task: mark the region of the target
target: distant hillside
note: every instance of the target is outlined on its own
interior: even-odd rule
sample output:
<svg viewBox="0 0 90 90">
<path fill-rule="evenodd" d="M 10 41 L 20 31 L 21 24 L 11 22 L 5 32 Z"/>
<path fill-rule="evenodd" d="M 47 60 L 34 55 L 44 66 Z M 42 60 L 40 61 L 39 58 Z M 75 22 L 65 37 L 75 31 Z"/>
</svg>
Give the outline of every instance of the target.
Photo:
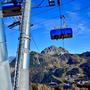
<svg viewBox="0 0 90 90">
<path fill-rule="evenodd" d="M 86 51 L 88 52 L 85 52 L 79 55 L 79 56 L 83 58 L 90 59 L 90 51 Z"/>
<path fill-rule="evenodd" d="M 90 75 L 87 73 L 90 73 L 90 68 L 89 70 L 90 66 L 89 62 L 90 60 L 90 52 L 85 52 L 81 54 L 74 54 L 68 53 L 70 52 L 61 47 L 57 47 L 52 45 L 53 46 L 48 47 L 41 51 L 43 52 L 39 53 L 32 51 L 30 54 L 30 72 L 33 72 L 31 73 L 30 73 L 32 82 L 37 83 L 48 83 L 48 84 L 52 81 L 59 83 L 64 81 L 66 80 L 70 80 L 71 82 L 72 78 L 74 80 L 80 78 L 78 77 L 82 77 L 87 76 L 85 77 L 90 78 Z M 11 66 L 12 77 L 13 77 L 14 71 L 14 67 L 15 61 L 11 60 L 10 64 Z M 70 77 L 71 76 L 73 77 Z"/>
</svg>

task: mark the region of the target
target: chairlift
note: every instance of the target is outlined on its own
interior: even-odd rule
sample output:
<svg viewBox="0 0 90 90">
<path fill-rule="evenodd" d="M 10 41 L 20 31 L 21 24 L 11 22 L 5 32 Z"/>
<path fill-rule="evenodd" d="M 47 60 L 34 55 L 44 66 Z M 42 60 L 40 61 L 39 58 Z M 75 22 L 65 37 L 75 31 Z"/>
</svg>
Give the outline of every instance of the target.
<svg viewBox="0 0 90 90">
<path fill-rule="evenodd" d="M 7 4 L 3 5 L 2 9 L 3 13 L 3 15 L 4 17 L 13 16 L 21 15 L 21 4 L 14 5 L 13 3 L 11 4 Z"/>
<path fill-rule="evenodd" d="M 52 40 L 55 40 L 68 38 L 72 38 L 73 34 L 72 32 L 72 28 L 63 28 L 61 29 L 54 29 L 50 31 L 50 35 Z"/>
<path fill-rule="evenodd" d="M 55 6 L 55 0 L 48 0 L 49 6 Z"/>
<path fill-rule="evenodd" d="M 65 89 L 71 89 L 73 87 L 71 85 L 67 84 L 62 87 Z"/>
</svg>

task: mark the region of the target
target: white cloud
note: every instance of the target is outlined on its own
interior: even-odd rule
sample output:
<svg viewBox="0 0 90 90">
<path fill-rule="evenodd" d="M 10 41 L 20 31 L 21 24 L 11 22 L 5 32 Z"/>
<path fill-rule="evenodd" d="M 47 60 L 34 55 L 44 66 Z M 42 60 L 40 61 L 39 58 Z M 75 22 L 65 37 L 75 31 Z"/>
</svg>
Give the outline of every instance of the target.
<svg viewBox="0 0 90 90">
<path fill-rule="evenodd" d="M 85 30 L 86 26 L 84 24 L 80 23 L 77 27 L 78 31 L 78 34 L 83 34 L 81 33 L 85 32 Z"/>
<path fill-rule="evenodd" d="M 88 11 L 87 14 L 90 18 L 90 11 Z"/>
<path fill-rule="evenodd" d="M 90 33 L 90 29 L 88 29 L 88 28 L 84 23 L 80 23 L 78 24 L 73 27 L 74 29 L 74 33 L 76 36 L 79 35 L 85 35 L 89 33 Z"/>
<path fill-rule="evenodd" d="M 68 16 L 71 17 L 71 21 L 72 19 L 71 23 L 69 20 L 71 26 L 74 26 L 72 28 L 75 36 L 82 35 L 88 35 L 86 34 L 90 33 L 90 30 L 86 20 L 82 19 L 82 15 L 81 17 L 78 13 L 74 12 L 67 11 Z M 90 12 L 88 12 L 89 17 L 90 16 Z"/>
<path fill-rule="evenodd" d="M 77 14 L 77 13 L 70 11 L 65 12 L 70 16 L 73 16 L 71 17 L 75 16 L 76 18 Z"/>
</svg>

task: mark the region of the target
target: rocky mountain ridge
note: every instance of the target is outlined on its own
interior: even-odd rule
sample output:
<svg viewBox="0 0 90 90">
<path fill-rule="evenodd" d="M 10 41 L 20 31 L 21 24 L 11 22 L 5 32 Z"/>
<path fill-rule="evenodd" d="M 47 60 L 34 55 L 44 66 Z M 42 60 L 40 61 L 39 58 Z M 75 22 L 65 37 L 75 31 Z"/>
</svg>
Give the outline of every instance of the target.
<svg viewBox="0 0 90 90">
<path fill-rule="evenodd" d="M 61 47 L 59 47 L 59 48 L 53 45 L 52 46 L 45 48 L 42 52 L 41 50 L 41 54 L 44 54 L 55 55 L 55 54 L 62 55 L 66 53 L 70 53 L 68 51 Z"/>
<path fill-rule="evenodd" d="M 37 83 L 48 83 L 48 84 L 52 81 L 59 83 L 63 81 L 68 80 L 68 79 L 72 81 L 73 78 L 73 80 L 77 79 L 77 77 L 86 76 L 88 78 L 90 78 L 90 72 L 89 74 L 90 70 L 87 68 L 90 68 L 90 52 L 88 52 L 80 54 L 71 54 L 66 50 L 63 48 L 59 47 L 59 48 L 55 46 L 51 46 L 46 48 L 40 53 L 39 53 L 32 51 L 30 54 L 30 73 L 32 82 Z M 10 60 L 13 61 L 10 64 L 12 69 L 14 67 L 15 61 Z M 13 69 L 11 70 L 15 71 Z M 71 77 L 71 75 L 72 76 L 72 80 Z M 13 74 L 12 75 L 13 77 Z"/>
</svg>

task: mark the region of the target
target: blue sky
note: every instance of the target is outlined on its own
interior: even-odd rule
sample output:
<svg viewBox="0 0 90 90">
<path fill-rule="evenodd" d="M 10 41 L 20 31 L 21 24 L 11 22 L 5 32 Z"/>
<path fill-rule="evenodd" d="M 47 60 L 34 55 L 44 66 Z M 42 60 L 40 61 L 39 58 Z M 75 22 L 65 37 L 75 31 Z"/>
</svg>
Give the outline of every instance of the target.
<svg viewBox="0 0 90 90">
<path fill-rule="evenodd" d="M 73 38 L 69 39 L 65 39 L 64 41 L 65 45 L 65 49 L 72 53 L 81 53 L 85 51 L 90 51 L 90 1 L 88 0 L 61 0 L 61 10 L 63 15 L 64 13 L 66 20 L 66 24 L 73 29 Z M 30 32 L 33 38 L 33 39 L 31 37 L 30 48 L 31 50 L 39 52 L 43 50 L 45 48 L 51 45 L 54 45 L 58 47 L 62 47 L 63 40 L 53 40 L 53 42 L 50 38 L 50 30 L 54 28 L 60 28 L 60 24 L 59 15 L 58 7 L 56 6 L 54 7 L 36 8 L 32 8 L 31 13 L 31 23 L 35 24 L 33 25 L 35 26 L 31 27 Z M 18 43 L 19 32 L 18 27 L 16 27 L 12 29 L 8 29 L 8 25 L 17 19 L 10 17 L 7 18 L 4 18 L 5 28 L 6 37 L 7 41 L 8 52 L 9 56 L 15 56 L 16 54 Z M 37 5 L 42 1 L 40 0 L 32 0 L 32 7 L 33 5 Z M 48 4 L 48 0 L 44 0 L 44 1 L 41 6 L 44 6 Z M 36 42 L 37 47 L 35 45 Z M 34 39 L 34 41 L 32 40 Z M 33 42 L 35 41 L 35 43 Z M 38 49 L 36 48 L 38 47 Z"/>
</svg>

